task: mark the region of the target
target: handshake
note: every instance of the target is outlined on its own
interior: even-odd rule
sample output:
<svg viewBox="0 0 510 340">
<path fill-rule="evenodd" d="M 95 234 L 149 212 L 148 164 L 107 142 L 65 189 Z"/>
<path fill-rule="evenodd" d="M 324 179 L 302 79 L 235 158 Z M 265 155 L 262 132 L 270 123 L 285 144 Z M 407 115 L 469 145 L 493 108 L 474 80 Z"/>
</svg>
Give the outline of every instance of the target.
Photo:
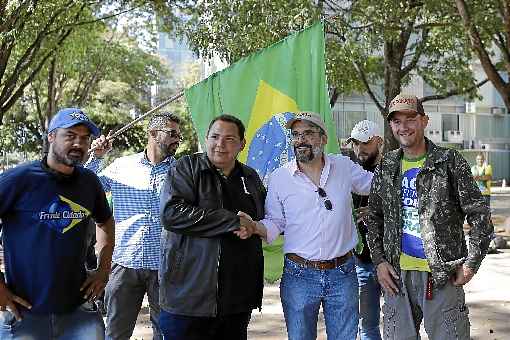
<svg viewBox="0 0 510 340">
<path fill-rule="evenodd" d="M 236 235 L 241 239 L 247 239 L 254 235 L 258 235 L 266 240 L 267 238 L 267 231 L 265 227 L 261 222 L 255 221 L 247 214 L 241 211 L 239 211 L 237 215 L 240 217 L 240 229 L 233 232 Z"/>
</svg>

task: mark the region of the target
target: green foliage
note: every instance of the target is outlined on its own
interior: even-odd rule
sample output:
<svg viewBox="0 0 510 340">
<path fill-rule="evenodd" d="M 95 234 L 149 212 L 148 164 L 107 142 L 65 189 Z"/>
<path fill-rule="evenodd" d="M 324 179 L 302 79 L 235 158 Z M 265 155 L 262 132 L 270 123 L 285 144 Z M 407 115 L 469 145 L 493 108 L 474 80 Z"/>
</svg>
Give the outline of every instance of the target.
<svg viewBox="0 0 510 340">
<path fill-rule="evenodd" d="M 150 88 L 167 75 L 159 59 L 150 53 L 155 47 L 155 15 L 162 17 L 161 22 L 168 29 L 177 18 L 173 13 L 180 3 L 161 0 L 124 0 L 118 1 L 58 0 L 46 1 L 24 0 L 20 1 L 5 1 L 0 4 L 0 123 L 9 125 L 2 129 L 2 145 L 20 149 L 7 134 L 24 127 L 23 122 L 31 122 L 26 127 L 39 142 L 51 117 L 59 107 L 78 106 L 91 112 L 100 125 L 108 129 L 120 126 L 131 119 L 131 113 L 145 112 L 149 108 Z M 122 143 L 124 147 L 140 147 L 140 132 L 130 134 Z M 41 148 L 37 143 L 25 145 L 34 152 Z"/>
<path fill-rule="evenodd" d="M 184 97 L 181 97 L 180 99 L 170 104 L 162 109 L 176 114 L 181 118 L 180 130 L 183 138 L 176 153 L 176 159 L 183 155 L 190 154 L 197 152 L 199 143 L 196 132 L 193 125 L 191 115 L 187 109 Z M 199 64 L 195 63 L 189 63 L 185 68 L 184 76 L 179 79 L 175 79 L 175 87 L 160 87 L 159 92 L 156 98 L 156 102 L 161 102 L 176 94 L 185 88 L 189 87 L 199 81 Z"/>
<path fill-rule="evenodd" d="M 27 120 L 23 119 L 19 119 L 19 116 L 11 116 L 6 124 L 0 126 L 0 145 L 0 150 L 3 152 L 8 154 L 13 153 L 29 153 L 33 154 L 40 152 L 40 136 L 37 132 L 37 121 L 30 119 Z"/>
<path fill-rule="evenodd" d="M 90 25 L 77 28 L 69 37 L 64 45 L 53 57 L 49 67 L 41 70 L 25 91 L 20 111 L 11 110 L 7 115 L 6 125 L 11 125 L 14 121 L 10 117 L 16 114 L 27 121 L 31 121 L 38 126 L 35 130 L 39 132 L 37 136 L 42 141 L 41 135 L 45 131 L 50 120 L 57 110 L 63 107 L 82 107 L 105 132 L 116 129 L 132 120 L 134 114 L 146 112 L 149 108 L 150 86 L 159 83 L 162 78 L 167 77 L 168 73 L 158 57 L 143 51 L 137 44 L 136 40 L 126 35 L 124 31 L 114 32 L 99 21 Z M 146 136 L 143 126 L 136 126 L 116 141 L 116 147 L 123 149 L 141 150 L 145 144 Z M 36 146 L 32 151 L 38 150 L 41 146 Z"/>
<path fill-rule="evenodd" d="M 367 0 L 336 2 L 323 1 L 257 0 L 206 0 L 194 2 L 188 9 L 189 18 L 183 31 L 195 51 L 206 58 L 216 54 L 231 63 L 259 49 L 264 48 L 290 34 L 307 26 L 325 14 L 327 22 L 327 72 L 330 85 L 346 95 L 354 91 L 363 92 L 367 90 L 362 75 L 378 96 L 377 101 L 384 107 L 389 98 L 410 82 L 412 76 L 421 75 L 440 95 L 456 89 L 466 90 L 473 86 L 475 81 L 469 68 L 471 56 L 463 30 L 451 5 L 439 0 L 423 1 Z M 352 64 L 357 64 L 358 72 Z"/>
<path fill-rule="evenodd" d="M 47 62 L 50 57 L 65 41 L 72 31 L 74 23 L 90 16 L 92 8 L 86 6 L 86 2 L 66 0 L 42 1 L 15 1 L 3 2 L 0 6 L 0 122 L 3 122 L 3 116 L 16 102 L 21 96 L 25 87 L 29 84 Z"/>
<path fill-rule="evenodd" d="M 355 1 L 263 0 L 199 0 L 190 2 L 186 12 L 188 20 L 180 27 L 182 34 L 186 35 L 194 51 L 207 58 L 216 55 L 231 63 L 261 48 L 266 47 L 322 18 L 326 20 L 326 71 L 333 101 L 338 93 L 347 94 L 355 92 L 368 94 L 382 115 L 386 115 L 388 104 L 416 76 L 421 76 L 435 92 L 436 98 L 426 97 L 424 101 L 449 97 L 453 95 L 477 96 L 477 85 L 470 67 L 472 56 L 462 25 L 451 2 L 439 0 L 420 1 L 416 0 L 359 0 Z M 391 133 L 385 133 L 386 151 L 393 149 L 396 145 Z"/>
<path fill-rule="evenodd" d="M 508 110 L 510 110 L 510 84 L 508 80 L 508 75 L 510 71 L 510 0 L 475 0 L 471 1 L 455 0 L 454 2 L 459 15 L 466 30 L 466 34 L 469 38 L 470 46 L 480 61 L 481 66 L 489 80 L 500 95 Z"/>
</svg>

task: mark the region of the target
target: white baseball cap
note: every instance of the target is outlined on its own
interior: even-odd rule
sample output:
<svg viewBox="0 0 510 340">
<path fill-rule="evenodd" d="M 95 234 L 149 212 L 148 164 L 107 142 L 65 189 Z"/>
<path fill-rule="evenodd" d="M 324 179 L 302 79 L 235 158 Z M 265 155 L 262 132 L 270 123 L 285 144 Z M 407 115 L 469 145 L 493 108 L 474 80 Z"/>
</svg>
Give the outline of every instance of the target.
<svg viewBox="0 0 510 340">
<path fill-rule="evenodd" d="M 369 141 L 372 137 L 377 136 L 381 136 L 381 134 L 378 126 L 375 122 L 368 120 L 364 120 L 357 123 L 352 129 L 350 138 L 346 142 L 347 144 L 355 140 L 365 143 Z"/>
</svg>

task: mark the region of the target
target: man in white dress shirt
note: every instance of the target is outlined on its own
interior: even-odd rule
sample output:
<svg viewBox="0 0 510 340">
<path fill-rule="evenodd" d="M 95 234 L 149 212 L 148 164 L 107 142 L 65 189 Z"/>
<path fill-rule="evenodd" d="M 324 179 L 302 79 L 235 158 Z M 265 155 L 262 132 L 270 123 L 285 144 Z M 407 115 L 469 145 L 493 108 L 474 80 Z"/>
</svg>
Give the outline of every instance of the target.
<svg viewBox="0 0 510 340">
<path fill-rule="evenodd" d="M 324 122 L 318 114 L 310 112 L 300 112 L 287 122 L 287 128 L 291 129 L 291 136 L 296 158 L 273 172 L 269 177 L 264 219 L 258 222 L 253 222 L 255 231 L 270 243 L 284 232 L 284 269 L 280 287 L 281 298 L 289 340 L 307 340 L 316 339 L 318 314 L 321 303 L 323 308 L 328 339 L 356 339 L 358 323 L 358 286 L 354 259 L 352 255 L 352 250 L 358 242 L 356 227 L 352 218 L 351 192 L 367 195 L 371 187 L 372 174 L 353 162 L 349 158 L 339 155 L 324 155 L 324 147 L 327 143 L 327 136 Z"/>
</svg>

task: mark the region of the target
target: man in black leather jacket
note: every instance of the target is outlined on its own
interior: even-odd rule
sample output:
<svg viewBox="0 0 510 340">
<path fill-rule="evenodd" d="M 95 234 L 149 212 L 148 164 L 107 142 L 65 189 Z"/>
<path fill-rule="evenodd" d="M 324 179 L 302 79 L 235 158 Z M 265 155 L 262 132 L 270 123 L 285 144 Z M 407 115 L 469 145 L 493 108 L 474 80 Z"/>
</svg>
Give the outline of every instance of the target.
<svg viewBox="0 0 510 340">
<path fill-rule="evenodd" d="M 165 338 L 176 340 L 246 339 L 252 309 L 261 307 L 263 286 L 263 258 L 261 240 L 253 231 L 249 219 L 238 216 L 239 212 L 246 213 L 255 220 L 263 219 L 264 212 L 265 189 L 257 173 L 236 160 L 238 154 L 245 147 L 244 127 L 241 121 L 229 114 L 214 118 L 209 127 L 206 139 L 207 152 L 183 157 L 177 161 L 175 168 L 169 171 L 161 196 L 161 219 L 164 230 L 162 236 L 162 256 L 160 264 L 160 301 L 161 307 L 160 326 Z"/>
</svg>

